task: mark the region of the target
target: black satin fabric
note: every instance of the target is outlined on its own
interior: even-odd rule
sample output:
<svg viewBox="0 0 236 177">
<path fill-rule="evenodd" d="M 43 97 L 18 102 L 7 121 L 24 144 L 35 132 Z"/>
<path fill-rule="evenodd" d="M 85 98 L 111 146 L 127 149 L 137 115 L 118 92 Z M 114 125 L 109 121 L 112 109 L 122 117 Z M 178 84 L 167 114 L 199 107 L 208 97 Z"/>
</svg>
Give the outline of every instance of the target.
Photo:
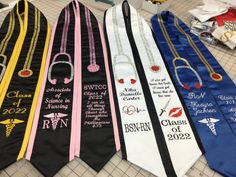
<svg viewBox="0 0 236 177">
<path fill-rule="evenodd" d="M 116 152 L 116 149 L 114 137 L 111 109 L 109 97 L 108 84 L 105 67 L 104 58 L 103 48 L 97 19 L 90 10 L 90 15 L 94 39 L 95 49 L 96 63 L 101 68 L 96 72 L 89 72 L 87 68 L 90 63 L 89 51 L 89 44 L 88 33 L 86 25 L 85 10 L 86 7 L 79 3 L 80 7 L 81 26 L 82 56 L 82 103 L 81 126 L 81 139 L 80 158 L 84 161 L 97 172 L 101 170 L 104 166 Z M 103 110 L 98 110 L 91 114 L 85 115 L 90 109 L 88 108 L 91 103 L 93 108 L 96 108 L 96 103 L 99 107 L 103 107 Z M 98 118 L 94 117 L 98 116 Z M 88 92 L 90 95 L 89 97 Z"/>
<path fill-rule="evenodd" d="M 41 88 L 45 90 L 44 92 L 38 124 L 32 153 L 30 161 L 41 173 L 48 177 L 52 176 L 69 161 L 70 140 L 71 132 L 72 109 L 73 97 L 73 93 L 74 79 L 66 85 L 64 82 L 65 77 L 70 77 L 71 69 L 69 65 L 64 63 L 59 63 L 53 67 L 52 72 L 52 79 L 57 79 L 57 83 L 54 85 L 47 79 L 45 88 Z M 65 23 L 65 8 L 61 12 L 57 24 L 54 38 L 53 43 L 49 66 L 54 62 L 53 59 L 56 54 L 60 53 L 61 42 L 63 30 L 63 27 Z M 70 21 L 68 29 L 67 44 L 66 51 L 71 57 L 71 63 L 74 67 L 74 38 L 75 18 L 72 3 L 68 4 L 69 8 L 70 16 Z M 62 113 L 66 115 L 62 116 L 58 115 L 60 119 L 57 124 L 56 129 L 53 129 L 52 122 L 49 118 L 54 116 L 58 113 Z M 68 61 L 65 56 L 61 56 L 56 59 L 56 61 Z M 54 100 L 63 100 L 62 103 L 55 103 Z M 69 101 L 65 104 L 65 99 Z"/>
<path fill-rule="evenodd" d="M 24 137 L 29 114 L 30 113 L 36 87 L 38 82 L 39 76 L 46 39 L 47 31 L 48 30 L 47 26 L 48 24 L 46 19 L 41 12 L 40 15 L 40 29 L 38 39 L 36 43 L 36 46 L 34 51 L 30 69 L 34 72 L 30 77 L 24 78 L 19 76 L 18 73 L 23 67 L 25 63 L 26 57 L 28 53 L 31 41 L 34 31 L 35 14 L 36 8 L 32 4 L 28 2 L 28 25 L 26 34 L 22 48 L 17 48 L 20 50 L 20 54 L 18 58 L 14 58 L 17 62 L 12 78 L 7 78 L 11 80 L 8 88 L 0 110 L 0 123 L 1 121 L 0 130 L 0 170 L 6 167 L 12 163 L 17 160 L 18 155 L 21 148 Z M 13 10 L 9 13 L 14 13 L 15 19 L 16 19 L 14 28 L 13 35 L 9 42 L 6 50 L 7 62 L 9 61 L 10 57 L 14 54 L 13 51 L 17 39 L 19 35 L 20 29 L 19 22 L 16 13 L 16 5 Z M 6 133 L 6 121 L 15 119 L 14 120 L 18 119 L 24 122 L 18 123 L 16 121 L 15 126 L 14 125 L 7 138 Z M 2 25 L 0 32 L 0 40 L 2 40 L 4 35 L 6 32 L 9 21 L 9 14 L 8 14 Z M 19 2 L 19 12 L 22 13 L 24 12 L 24 2 L 23 0 Z"/>
</svg>

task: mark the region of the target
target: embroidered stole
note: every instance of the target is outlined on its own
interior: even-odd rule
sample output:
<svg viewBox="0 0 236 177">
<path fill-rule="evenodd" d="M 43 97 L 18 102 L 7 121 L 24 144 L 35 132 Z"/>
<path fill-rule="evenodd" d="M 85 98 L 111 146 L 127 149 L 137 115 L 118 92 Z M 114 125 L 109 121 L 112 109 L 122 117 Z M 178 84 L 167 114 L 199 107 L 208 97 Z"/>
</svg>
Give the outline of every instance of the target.
<svg viewBox="0 0 236 177">
<path fill-rule="evenodd" d="M 95 17 L 89 9 L 80 3 L 76 7 L 77 18 L 76 25 L 76 37 L 77 41 L 75 46 L 77 50 L 78 64 L 77 62 L 78 71 L 77 75 L 79 85 L 78 86 L 78 91 L 77 110 L 77 127 L 75 145 L 76 156 L 80 157 L 85 162 L 96 171 L 100 171 L 103 167 L 120 148 L 120 144 L 119 139 L 117 123 L 114 105 L 112 89 L 105 42 L 102 28 Z M 77 1 L 75 1 L 76 5 Z"/>
<path fill-rule="evenodd" d="M 1 77 L 0 94 L 0 115 L 1 113 L 0 122 L 0 169 L 4 168 L 23 157 L 28 141 L 36 106 L 36 102 L 39 94 L 46 57 L 50 33 L 50 29 L 47 20 L 39 10 L 26 0 L 20 0 L 13 9 L 7 16 L 3 23 L 1 30 L 0 44 L 1 72 L 0 79 Z"/>
<path fill-rule="evenodd" d="M 63 9 L 57 22 L 54 26 L 44 75 L 43 86 L 40 95 L 31 137 L 26 156 L 27 159 L 46 176 L 52 176 L 63 166 L 69 161 L 73 159 L 75 155 L 79 157 L 98 172 L 118 149 L 119 151 L 119 139 L 116 124 L 116 120 L 110 80 L 105 46 L 103 34 L 101 28 L 92 13 L 84 6 L 76 1 L 73 1 Z"/>
<path fill-rule="evenodd" d="M 187 26 L 180 20 L 172 14 L 169 14 L 171 23 L 175 27 L 175 31 L 180 38 L 180 42 L 184 47 L 191 58 L 194 64 L 197 68 L 202 76 L 203 81 L 206 83 L 208 88 L 215 99 L 221 111 L 224 115 L 227 121 L 231 127 L 236 137 L 236 86 L 234 82 L 230 78 L 214 57 L 208 50 L 205 46 L 199 39 L 198 37 L 192 34 Z"/>
<path fill-rule="evenodd" d="M 226 176 L 236 176 L 235 162 L 236 152 L 235 146 L 236 140 L 233 132 L 231 128 L 227 117 L 232 113 L 223 114 L 222 107 L 219 103 L 220 97 L 225 99 L 227 98 L 220 95 L 234 94 L 231 89 L 234 87 L 228 77 L 210 53 L 197 37 L 189 33 L 189 29 L 176 17 L 172 13 L 167 11 L 157 16 L 153 16 L 151 19 L 156 38 L 169 70 L 188 109 L 199 135 L 205 151 L 205 155 L 209 165 L 211 168 Z M 225 93 L 223 93 L 223 87 L 221 86 L 221 82 L 226 84 Z M 219 99 L 216 99 L 216 92 L 218 95 Z M 225 105 L 226 110 L 230 105 Z M 226 86 L 231 85 L 229 88 Z"/>
<path fill-rule="evenodd" d="M 74 156 L 74 152 L 70 150 L 71 138 L 72 117 L 75 113 L 77 109 L 72 109 L 76 98 L 75 91 L 74 68 L 75 61 L 74 52 L 75 54 L 74 46 L 75 40 L 74 36 L 75 18 L 73 7 L 73 3 L 71 3 L 62 10 L 58 19 L 53 28 L 48 52 L 42 87 L 39 98 L 30 139 L 26 155 L 26 159 L 30 161 L 40 172 L 46 176 L 52 176 L 70 160 L 73 160 Z"/>
<path fill-rule="evenodd" d="M 158 176 L 166 176 L 170 177 L 177 176 L 183 176 L 187 171 L 201 155 L 200 144 L 197 143 L 198 138 L 195 133 L 195 129 L 191 126 L 191 120 L 189 120 L 181 101 L 169 75 L 152 35 L 152 31 L 144 20 L 128 2 L 124 1 L 123 3 L 115 6 L 106 11 L 104 20 L 105 30 L 110 51 L 110 69 L 113 69 L 112 75 L 114 95 L 117 110 L 117 116 L 119 119 L 120 136 L 123 158 L 128 160 Z"/>
</svg>

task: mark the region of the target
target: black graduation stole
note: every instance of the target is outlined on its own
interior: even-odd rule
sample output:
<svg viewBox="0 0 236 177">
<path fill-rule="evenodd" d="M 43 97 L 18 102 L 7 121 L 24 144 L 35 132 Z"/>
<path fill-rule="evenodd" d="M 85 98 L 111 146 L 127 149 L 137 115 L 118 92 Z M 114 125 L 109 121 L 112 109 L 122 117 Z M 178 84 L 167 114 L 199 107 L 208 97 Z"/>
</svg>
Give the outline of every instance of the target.
<svg viewBox="0 0 236 177">
<path fill-rule="evenodd" d="M 46 176 L 53 176 L 59 169 L 76 156 L 80 157 L 94 169 L 99 171 L 110 158 L 119 148 L 118 135 L 116 138 L 117 146 L 115 143 L 112 122 L 115 126 L 114 105 L 109 95 L 112 95 L 104 40 L 102 32 L 95 18 L 88 9 L 76 1 L 73 1 L 63 9 L 58 20 L 53 29 L 44 76 L 43 85 L 39 100 L 26 157 L 38 169 Z M 113 120 L 110 116 L 113 115 Z"/>
<path fill-rule="evenodd" d="M 120 148 L 117 124 L 113 98 L 111 82 L 108 63 L 105 41 L 102 28 L 95 17 L 89 9 L 80 3 L 78 11 L 80 18 L 80 22 L 75 30 L 80 30 L 78 38 L 79 40 L 76 47 L 81 53 L 79 54 L 81 58 L 79 65 L 80 74 L 79 83 L 80 84 L 78 98 L 78 119 L 81 119 L 78 124 L 78 129 L 76 145 L 76 155 L 78 156 L 95 170 L 100 171 L 107 162 L 115 153 Z"/>
<path fill-rule="evenodd" d="M 0 88 L 0 134 L 0 169 L 1 169 L 22 158 L 26 149 L 30 132 L 37 101 L 40 89 L 42 76 L 44 68 L 50 33 L 50 29 L 47 20 L 39 10 L 26 0 L 20 0 L 10 13 L 7 16 L 1 29 L 1 34 L 6 34 L 0 37 L 1 59 L 1 77 L 3 76 Z"/>
<path fill-rule="evenodd" d="M 72 2 L 61 11 L 61 12 L 57 22 L 54 25 L 50 42 L 42 86 L 39 98 L 36 112 L 26 155 L 26 159 L 30 161 L 40 172 L 46 176 L 52 176 L 70 160 L 74 158 L 74 152 L 70 155 L 71 132 L 72 116 L 72 110 L 74 99 L 75 101 L 74 88 L 75 83 L 74 80 L 74 35 L 75 19 Z M 74 113 L 77 110 L 73 107 Z"/>
<path fill-rule="evenodd" d="M 0 83 L 4 75 L 10 58 L 13 53 L 14 47 L 17 39 L 19 35 L 20 30 L 19 26 L 19 22 L 20 21 L 16 20 L 15 12 L 13 11 L 11 11 L 6 17 L 4 20 L 0 30 Z"/>
</svg>

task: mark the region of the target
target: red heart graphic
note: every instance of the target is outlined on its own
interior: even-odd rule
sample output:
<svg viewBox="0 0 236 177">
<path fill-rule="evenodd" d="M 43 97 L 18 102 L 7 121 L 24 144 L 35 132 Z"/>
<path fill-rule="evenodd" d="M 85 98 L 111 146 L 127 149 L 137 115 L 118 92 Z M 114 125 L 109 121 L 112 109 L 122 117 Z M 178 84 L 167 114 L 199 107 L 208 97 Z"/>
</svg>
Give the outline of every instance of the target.
<svg viewBox="0 0 236 177">
<path fill-rule="evenodd" d="M 160 67 L 156 65 L 155 65 L 151 67 L 151 70 L 155 72 L 159 71 L 160 69 Z"/>
<path fill-rule="evenodd" d="M 195 86 L 196 89 L 201 89 L 202 87 L 202 85 L 200 83 L 196 83 Z"/>
<path fill-rule="evenodd" d="M 186 90 L 190 90 L 190 87 L 187 85 L 185 85 L 182 87 Z"/>
<path fill-rule="evenodd" d="M 131 83 L 131 84 L 135 84 L 136 82 L 136 80 L 134 79 L 130 79 Z"/>
<path fill-rule="evenodd" d="M 119 79 L 118 82 L 122 84 L 124 83 L 124 79 Z"/>
<path fill-rule="evenodd" d="M 129 115 L 131 115 L 135 113 L 135 107 L 131 105 L 132 106 L 125 106 L 122 108 L 123 112 Z"/>
</svg>

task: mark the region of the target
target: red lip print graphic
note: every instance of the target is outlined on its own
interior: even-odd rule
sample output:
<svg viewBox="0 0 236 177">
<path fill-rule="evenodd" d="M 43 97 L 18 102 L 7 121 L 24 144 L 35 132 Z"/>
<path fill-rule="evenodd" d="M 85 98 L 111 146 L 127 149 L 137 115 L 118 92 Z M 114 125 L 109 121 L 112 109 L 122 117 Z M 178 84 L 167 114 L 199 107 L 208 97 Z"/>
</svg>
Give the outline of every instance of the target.
<svg viewBox="0 0 236 177">
<path fill-rule="evenodd" d="M 172 117 L 176 118 L 182 115 L 182 107 L 178 107 L 176 108 L 172 108 L 169 113 L 169 117 Z"/>
</svg>

